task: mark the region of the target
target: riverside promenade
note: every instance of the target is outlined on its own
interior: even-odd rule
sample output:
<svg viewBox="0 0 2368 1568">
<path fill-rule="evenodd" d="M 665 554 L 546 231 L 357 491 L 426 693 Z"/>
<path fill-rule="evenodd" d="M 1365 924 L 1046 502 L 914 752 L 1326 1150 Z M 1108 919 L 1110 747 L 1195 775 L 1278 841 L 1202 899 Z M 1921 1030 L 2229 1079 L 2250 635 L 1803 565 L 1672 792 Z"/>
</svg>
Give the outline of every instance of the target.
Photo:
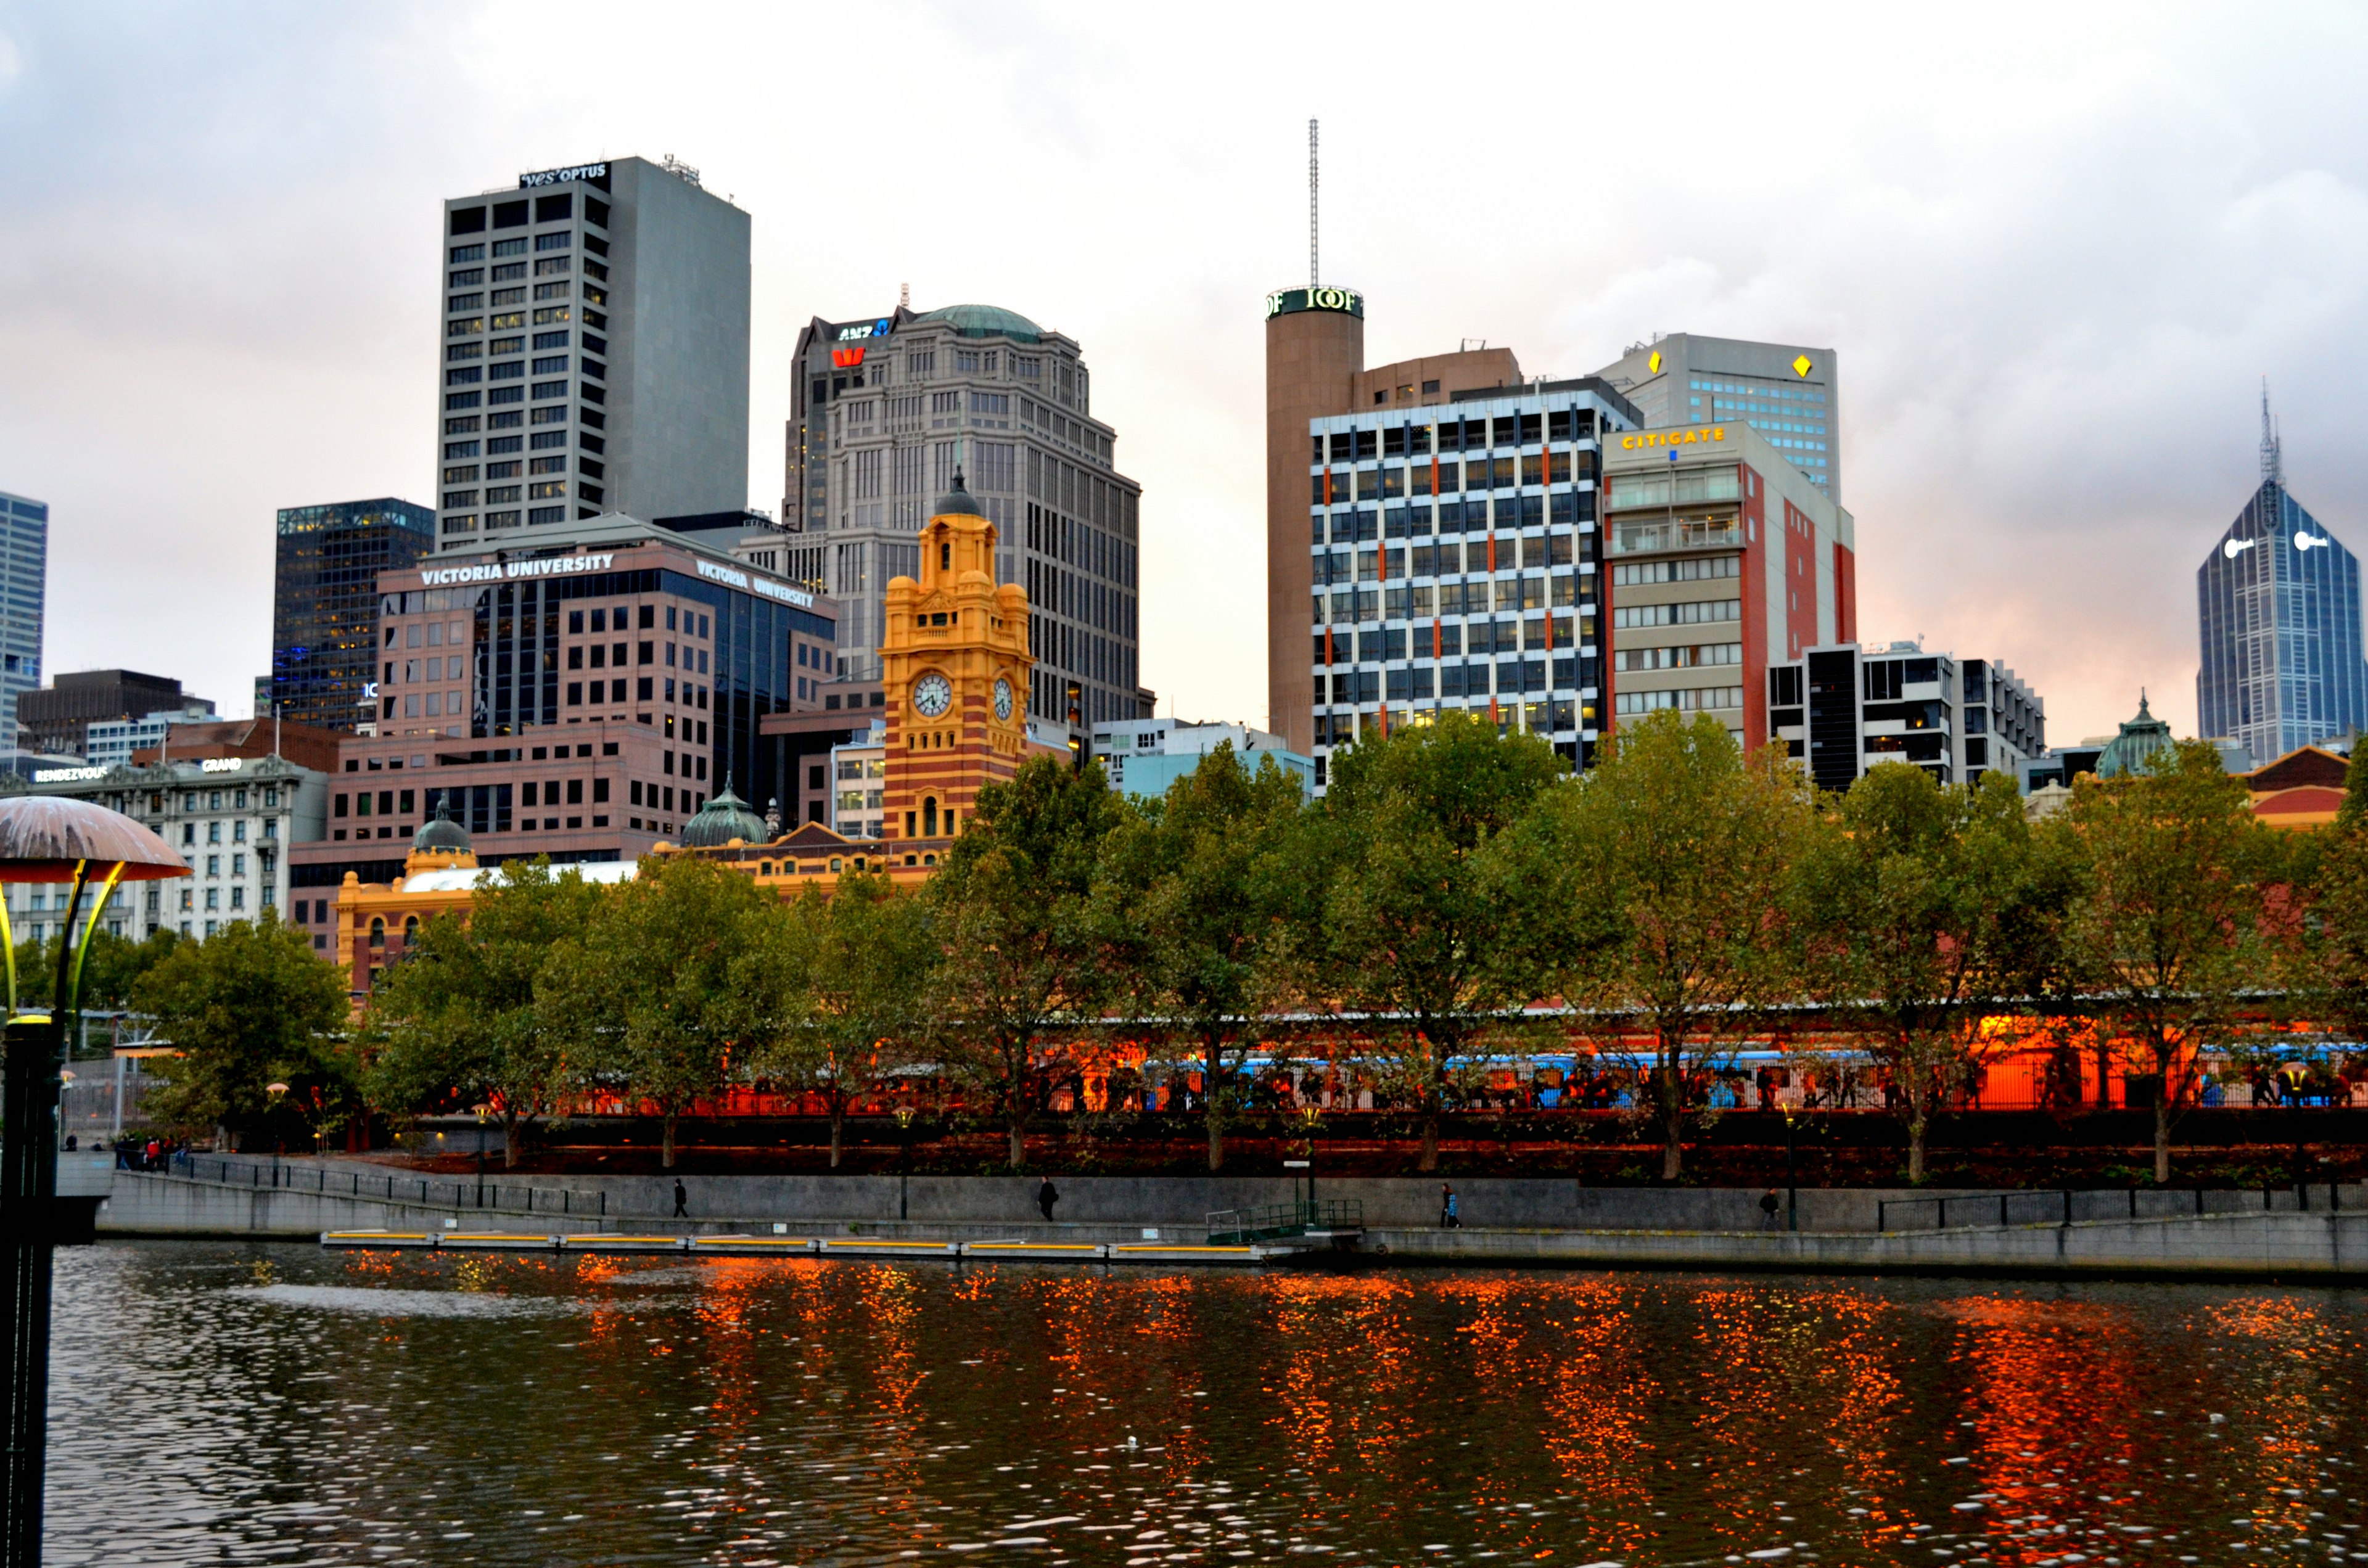
<svg viewBox="0 0 2368 1568">
<path fill-rule="evenodd" d="M 1321 1183 L 1320 1196 L 1360 1204 L 1364 1231 L 1351 1242 L 1300 1252 L 1286 1267 L 1496 1266 L 1727 1271 L 2314 1280 L 2368 1278 L 2368 1188 L 2318 1184 L 2299 1197 L 2294 1188 L 1969 1192 L 1801 1189 L 1793 1230 L 1782 1208 L 1770 1225 L 1756 1189 L 1583 1187 L 1565 1180 L 1486 1179 L 1455 1183 L 1463 1227 L 1437 1227 L 1439 1181 L 1401 1178 Z M 490 1172 L 482 1198 L 474 1178 L 416 1177 L 366 1161 L 199 1162 L 199 1176 L 86 1169 L 80 1179 L 108 1191 L 97 1222 L 101 1235 L 311 1240 L 324 1232 L 370 1229 L 766 1234 L 783 1225 L 802 1233 L 948 1241 L 1202 1242 L 1212 1212 L 1293 1201 L 1292 1181 L 1248 1176 L 1061 1178 L 1055 1221 L 1047 1223 L 1033 1207 L 1038 1177 L 685 1177 L 688 1218 L 673 1218 L 671 1177 L 624 1177 L 596 1190 Z"/>
</svg>

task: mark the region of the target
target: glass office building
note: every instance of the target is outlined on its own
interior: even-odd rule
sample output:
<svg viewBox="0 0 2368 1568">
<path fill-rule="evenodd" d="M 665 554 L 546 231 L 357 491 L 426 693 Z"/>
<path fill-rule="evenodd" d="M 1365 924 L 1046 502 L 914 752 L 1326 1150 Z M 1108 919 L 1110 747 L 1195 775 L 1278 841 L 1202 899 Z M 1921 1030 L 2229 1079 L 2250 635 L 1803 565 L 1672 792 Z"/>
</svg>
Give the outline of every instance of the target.
<svg viewBox="0 0 2368 1568">
<path fill-rule="evenodd" d="M 48 506 L 27 497 L 0 493 L 0 744 L 14 748 L 19 744 L 17 703 L 19 694 L 40 687 L 44 611 Z"/>
<path fill-rule="evenodd" d="M 2197 574 L 2202 663 L 2197 680 L 2199 726 L 2203 736 L 2241 742 L 2257 760 L 2268 761 L 2306 744 L 2343 736 L 2368 724 L 2368 659 L 2363 659 L 2360 572 L 2357 559 L 2290 495 L 2277 472 L 2273 447 L 2264 460 L 2265 477 L 2253 497 L 2217 542 Z"/>
<path fill-rule="evenodd" d="M 371 718 L 375 694 L 379 573 L 408 567 L 435 548 L 435 513 L 428 507 L 393 498 L 284 508 L 278 515 L 273 655 L 268 700 L 258 689 L 258 717 L 277 709 L 282 720 L 347 732 Z"/>
</svg>

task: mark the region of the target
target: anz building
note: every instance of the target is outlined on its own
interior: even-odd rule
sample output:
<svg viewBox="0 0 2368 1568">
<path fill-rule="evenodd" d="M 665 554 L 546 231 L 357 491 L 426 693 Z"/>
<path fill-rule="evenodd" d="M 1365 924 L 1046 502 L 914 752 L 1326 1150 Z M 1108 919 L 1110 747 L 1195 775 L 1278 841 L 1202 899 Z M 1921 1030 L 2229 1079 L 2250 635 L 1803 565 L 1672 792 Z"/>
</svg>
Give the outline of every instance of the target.
<svg viewBox="0 0 2368 1568">
<path fill-rule="evenodd" d="M 2197 572 L 2202 662 L 2197 681 L 2199 727 L 2203 736 L 2238 741 L 2261 764 L 2309 744 L 2345 736 L 2368 724 L 2368 660 L 2363 660 L 2360 571 L 2357 559 L 2292 497 L 2283 484 L 2274 439 L 2264 439 L 2263 482 Z"/>
</svg>

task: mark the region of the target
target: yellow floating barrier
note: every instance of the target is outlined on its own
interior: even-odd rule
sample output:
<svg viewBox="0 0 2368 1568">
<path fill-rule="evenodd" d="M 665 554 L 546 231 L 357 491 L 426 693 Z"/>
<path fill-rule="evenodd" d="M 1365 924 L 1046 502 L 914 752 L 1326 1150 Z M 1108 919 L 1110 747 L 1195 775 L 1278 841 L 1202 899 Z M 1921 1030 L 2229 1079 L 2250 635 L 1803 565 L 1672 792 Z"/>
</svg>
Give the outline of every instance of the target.
<svg viewBox="0 0 2368 1568">
<path fill-rule="evenodd" d="M 1243 1245 L 1145 1242 L 1111 1244 L 1107 1254 L 1112 1263 L 1180 1263 L 1219 1265 L 1254 1265 L 1281 1250 Z"/>
<path fill-rule="evenodd" d="M 362 1231 L 328 1231 L 321 1233 L 320 1244 L 327 1248 L 372 1250 L 394 1248 L 412 1249 L 433 1249 L 438 1244 L 437 1233 L 423 1232 L 398 1232 L 381 1230 Z"/>
<path fill-rule="evenodd" d="M 991 1241 L 961 1244 L 961 1256 L 966 1258 L 1038 1258 L 1046 1260 L 1104 1261 L 1108 1255 L 1108 1243 L 1041 1243 L 1019 1241 Z"/>
<path fill-rule="evenodd" d="M 960 1243 L 868 1237 L 824 1238 L 818 1244 L 818 1250 L 825 1256 L 954 1257 L 959 1256 Z"/>
<path fill-rule="evenodd" d="M 562 1244 L 559 1235 L 547 1233 L 444 1232 L 438 1236 L 439 1244 L 444 1248 L 464 1250 L 554 1250 Z"/>
<path fill-rule="evenodd" d="M 604 1254 L 680 1252 L 687 1249 L 688 1238 L 669 1235 L 642 1235 L 593 1233 L 563 1236 L 559 1244 L 562 1251 Z"/>
<path fill-rule="evenodd" d="M 775 1256 L 786 1254 L 812 1254 L 818 1245 L 816 1239 L 808 1237 L 735 1235 L 692 1236 L 689 1249 L 693 1253 L 714 1256 Z"/>
</svg>

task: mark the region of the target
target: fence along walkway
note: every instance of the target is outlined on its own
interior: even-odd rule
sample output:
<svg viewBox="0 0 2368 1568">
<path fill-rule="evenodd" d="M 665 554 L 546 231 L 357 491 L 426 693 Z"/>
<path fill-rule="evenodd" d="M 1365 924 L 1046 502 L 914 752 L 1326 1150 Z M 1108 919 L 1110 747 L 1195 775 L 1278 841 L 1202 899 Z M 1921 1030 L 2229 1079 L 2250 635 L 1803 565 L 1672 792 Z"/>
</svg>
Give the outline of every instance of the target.
<svg viewBox="0 0 2368 1568">
<path fill-rule="evenodd" d="M 613 1213 L 606 1190 L 568 1188 L 529 1184 L 389 1175 L 369 1175 L 356 1170 L 306 1169 L 281 1162 L 226 1159 L 219 1156 L 192 1155 L 176 1158 L 165 1173 L 209 1185 L 279 1189 L 461 1212 L 501 1212 L 548 1217 L 606 1218 Z"/>
<path fill-rule="evenodd" d="M 2200 1186 L 2191 1189 L 2128 1187 L 2125 1191 L 2055 1189 L 1886 1199 L 1877 1202 L 1878 1233 L 2073 1223 L 2077 1220 L 2202 1217 L 2207 1213 L 2206 1192 L 2222 1196 L 2207 1211 L 2217 1213 L 2253 1211 L 2250 1191 L 2235 1188 L 2208 1188 Z M 2340 1184 L 2331 1182 L 2261 1187 L 2260 1211 L 2275 1211 L 2277 1195 L 2291 1192 L 2294 1209 L 2306 1212 L 2317 1206 L 2313 1189 L 2325 1187 L 2324 1210 L 2332 1214 L 2342 1210 Z"/>
</svg>

